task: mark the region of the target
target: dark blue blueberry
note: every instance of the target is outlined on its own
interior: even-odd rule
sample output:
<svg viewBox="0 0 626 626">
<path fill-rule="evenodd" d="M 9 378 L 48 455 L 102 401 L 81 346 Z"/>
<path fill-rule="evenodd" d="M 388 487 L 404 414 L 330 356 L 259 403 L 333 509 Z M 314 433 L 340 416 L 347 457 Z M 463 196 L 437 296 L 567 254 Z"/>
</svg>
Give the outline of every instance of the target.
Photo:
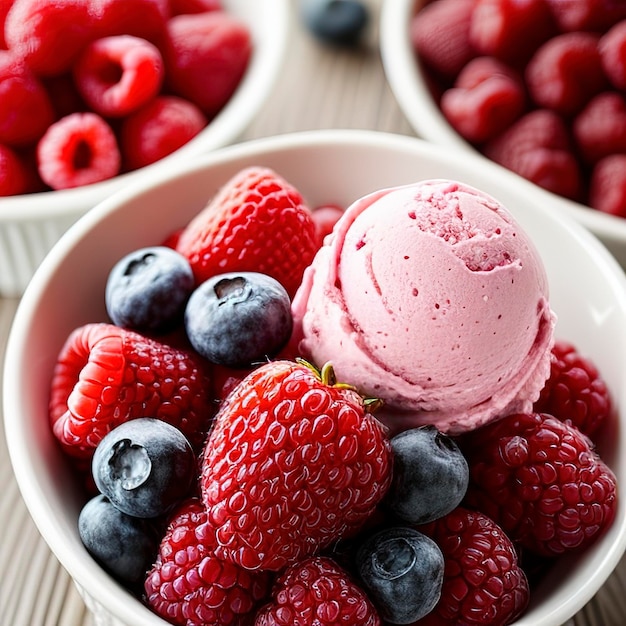
<svg viewBox="0 0 626 626">
<path fill-rule="evenodd" d="M 162 246 L 156 246 L 139 249 L 127 255 L 117 262 L 109 274 L 105 290 L 105 302 L 108 314 L 114 324 L 141 332 L 166 333 L 182 323 L 184 311 L 188 298 L 194 287 L 194 279 L 191 267 L 186 258 L 172 249 Z"/>
<path fill-rule="evenodd" d="M 188 494 L 196 473 L 196 462 L 195 455 L 186 437 L 175 427 L 161 420 L 150 418 L 137 418 L 124 423 L 110 431 L 97 446 L 92 462 L 92 472 L 96 486 L 116 507 L 126 514 L 143 518 L 156 517 L 164 513 Z"/>
<path fill-rule="evenodd" d="M 304 24 L 314 36 L 327 43 L 346 46 L 354 45 L 358 42 L 369 21 L 369 15 L 364 3 L 356 0 L 300 0 L 300 10 Z"/>
<path fill-rule="evenodd" d="M 394 469 L 392 483 L 386 497 L 387 506 L 401 519 L 416 525 L 426 523 L 444 516 L 459 505 L 467 490 L 469 478 L 469 470 L 467 462 L 455 441 L 450 437 L 442 433 L 434 426 L 429 425 L 402 432 L 391 439 L 391 444 L 394 455 Z"/>
<path fill-rule="evenodd" d="M 357 552 L 356 559 L 357 569 L 369 596 L 376 607 L 382 619 L 391 624 L 411 624 L 431 612 L 440 598 L 444 571 L 444 558 L 440 549 L 434 541 L 414 529 L 402 527 L 395 527 L 385 529 L 366 539 Z"/>
<path fill-rule="evenodd" d="M 196 288 L 189 299 L 185 313 L 185 327 L 189 341 L 196 351 L 211 362 L 233 368 L 244 367 L 263 361 L 277 354 L 289 340 L 292 328 L 291 304 L 288 294 L 280 283 L 271 277 L 260 273 L 243 272 L 221 274 L 209 279 Z"/>
<path fill-rule="evenodd" d="M 78 525 L 79 536 L 89 553 L 118 581 L 131 587 L 138 587 L 143 583 L 146 573 L 151 567 L 157 555 L 160 538 L 156 527 L 151 521 L 130 516 L 120 511 L 103 495 L 98 495 L 87 502 L 79 514 Z"/>
</svg>

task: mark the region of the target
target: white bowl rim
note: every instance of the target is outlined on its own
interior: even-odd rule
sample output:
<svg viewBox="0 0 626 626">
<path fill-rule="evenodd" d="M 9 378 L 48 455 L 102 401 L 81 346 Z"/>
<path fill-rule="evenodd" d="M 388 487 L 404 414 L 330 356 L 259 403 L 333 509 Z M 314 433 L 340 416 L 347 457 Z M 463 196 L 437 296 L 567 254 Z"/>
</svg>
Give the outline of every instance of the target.
<svg viewBox="0 0 626 626">
<path fill-rule="evenodd" d="M 223 148 L 202 157 L 193 163 L 181 163 L 157 182 L 143 178 L 100 203 L 71 227 L 54 246 L 35 273 L 20 302 L 10 331 L 6 352 L 3 384 L 5 429 L 9 453 L 18 485 L 29 512 L 45 541 L 81 590 L 121 620 L 137 626 L 153 626 L 164 622 L 138 601 L 120 607 L 120 587 L 94 562 L 86 563 L 76 558 L 45 492 L 41 488 L 32 464 L 23 463 L 31 454 L 27 436 L 18 420 L 10 420 L 8 416 L 19 414 L 19 405 L 10 390 L 19 388 L 18 372 L 23 368 L 13 366 L 22 360 L 20 347 L 28 335 L 30 322 L 37 308 L 39 294 L 64 258 L 77 242 L 101 220 L 135 196 L 154 186 L 163 185 L 180 174 L 199 172 L 210 166 L 257 155 L 261 156 L 286 150 L 344 145 L 389 149 L 413 154 L 420 153 L 438 156 L 482 177 L 490 167 L 494 176 L 510 176 L 510 184 L 518 185 L 517 177 L 488 162 L 470 159 L 465 154 L 452 154 L 444 147 L 435 145 L 418 138 L 379 131 L 343 129 L 298 132 L 252 140 Z M 587 579 L 577 595 L 558 605 L 538 623 L 531 624 L 522 618 L 515 622 L 515 626 L 543 626 L 565 622 L 589 601 L 615 568 L 626 549 L 626 520 L 622 516 L 614 522 L 615 550 L 603 557 L 601 566 Z M 618 297 L 619 308 L 626 313 L 626 276 L 615 259 L 597 238 L 570 217 L 562 215 L 566 227 L 592 251 L 604 267 L 607 280 Z M 619 435 L 622 442 L 626 441 L 626 432 Z M 529 192 L 521 189 L 522 195 Z"/>
<path fill-rule="evenodd" d="M 382 5 L 380 17 L 380 50 L 382 62 L 389 85 L 405 116 L 416 133 L 423 138 L 448 147 L 466 152 L 486 161 L 491 162 L 461 137 L 450 125 L 431 96 L 424 97 L 417 85 L 424 85 L 424 73 L 415 59 L 408 34 L 408 24 L 418 0 L 385 0 Z M 626 219 L 596 210 L 548 191 L 519 176 L 521 182 L 534 188 L 537 194 L 548 202 L 570 212 L 576 220 L 603 239 L 618 241 L 626 247 Z"/>
<path fill-rule="evenodd" d="M 265 103 L 279 75 L 286 52 L 290 28 L 291 6 L 289 0 L 263 0 L 263 10 L 270 12 L 273 30 L 253 52 L 250 64 L 234 94 L 222 109 L 199 134 L 173 153 L 154 163 L 134 171 L 121 174 L 111 179 L 75 188 L 56 191 L 47 191 L 0 198 L 0 224 L 7 222 L 48 219 L 81 214 L 113 193 L 143 177 L 166 175 L 179 160 L 189 160 L 209 151 L 225 146 L 237 137 L 258 113 L 258 109 Z M 239 12 L 244 11 L 247 3 L 255 0 L 223 0 L 226 12 L 239 5 Z M 259 106 L 250 106 L 251 101 Z"/>
</svg>

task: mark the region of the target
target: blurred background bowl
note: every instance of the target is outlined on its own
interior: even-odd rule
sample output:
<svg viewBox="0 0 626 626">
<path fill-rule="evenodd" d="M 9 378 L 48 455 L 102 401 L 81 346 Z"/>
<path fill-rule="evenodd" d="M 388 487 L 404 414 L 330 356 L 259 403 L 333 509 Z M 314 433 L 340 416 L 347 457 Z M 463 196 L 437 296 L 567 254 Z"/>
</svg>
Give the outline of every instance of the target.
<svg viewBox="0 0 626 626">
<path fill-rule="evenodd" d="M 380 48 L 384 70 L 391 89 L 399 105 L 413 129 L 419 137 L 486 161 L 485 157 L 461 136 L 449 123 L 441 111 L 428 86 L 428 78 L 411 42 L 410 31 L 411 18 L 426 4 L 427 0 L 385 0 L 381 10 L 380 33 Z M 550 192 L 520 177 L 522 186 L 532 186 L 537 201 L 549 211 L 558 208 L 582 224 L 599 238 L 626 269 L 626 219 L 604 213 Z"/>
<path fill-rule="evenodd" d="M 252 121 L 266 100 L 278 76 L 286 50 L 291 7 L 289 0 L 223 0 L 222 4 L 225 11 L 243 20 L 251 30 L 253 47 L 250 63 L 235 93 L 213 120 L 193 139 L 170 155 L 153 164 L 102 182 L 71 189 L 28 194 L 0 198 L 0 296 L 18 296 L 22 294 L 35 269 L 62 233 L 84 213 L 116 191 L 145 175 L 155 180 L 164 175 L 180 162 L 194 159 L 200 155 L 234 142 Z"/>
<path fill-rule="evenodd" d="M 229 178 L 247 165 L 269 166 L 297 188 L 311 207 L 327 204 L 345 206 L 374 190 L 434 178 L 457 179 L 491 194 L 508 208 L 533 239 L 545 263 L 550 286 L 551 303 L 558 316 L 556 336 L 568 340 L 596 363 L 612 394 L 617 414 L 597 448 L 622 485 L 626 484 L 626 340 L 626 278 L 613 257 L 586 229 L 559 211 L 549 211 L 538 202 L 534 188 L 488 162 L 411 137 L 369 131 L 331 130 L 290 134 L 228 146 L 187 164 L 178 163 L 166 176 L 154 171 L 107 199 L 73 225 L 47 255 L 26 290 L 15 317 L 7 347 L 3 393 L 6 437 L 15 474 L 27 507 L 45 541 L 70 574 L 86 602 L 104 625 L 158 626 L 164 623 L 106 574 L 87 553 L 77 533 L 77 517 L 86 497 L 70 472 L 48 426 L 48 389 L 56 356 L 69 333 L 81 324 L 107 320 L 103 295 L 108 271 L 119 258 L 138 247 L 156 244 L 188 222 Z M 626 544 L 626 498 L 621 497 L 614 525 L 583 554 L 562 559 L 532 594 L 530 608 L 515 626 L 558 626 L 589 602 L 619 562 Z"/>
</svg>

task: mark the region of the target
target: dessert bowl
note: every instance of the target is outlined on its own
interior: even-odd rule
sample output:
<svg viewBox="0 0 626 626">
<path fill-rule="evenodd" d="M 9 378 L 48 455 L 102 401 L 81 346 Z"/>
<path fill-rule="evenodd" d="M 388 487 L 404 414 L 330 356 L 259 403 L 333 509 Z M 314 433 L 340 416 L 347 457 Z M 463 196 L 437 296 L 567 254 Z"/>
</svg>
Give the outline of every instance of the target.
<svg viewBox="0 0 626 626">
<path fill-rule="evenodd" d="M 83 214 L 109 195 L 144 175 L 158 177 L 163 175 L 178 163 L 232 142 L 239 136 L 259 111 L 270 92 L 281 66 L 287 42 L 290 6 L 287 0 L 269 0 L 261 4 L 250 0 L 223 0 L 224 10 L 244 21 L 251 30 L 253 50 L 249 65 L 235 92 L 227 103 L 202 131 L 186 144 L 168 156 L 150 165 L 105 181 L 67 190 L 49 191 L 0 198 L 0 296 L 17 296 L 21 294 L 38 264 L 61 234 Z"/>
<path fill-rule="evenodd" d="M 5 426 L 8 446 L 17 481 L 30 513 L 47 544 L 68 571 L 99 624 L 157 626 L 165 623 L 115 582 L 89 555 L 78 536 L 77 521 L 84 497 L 48 427 L 48 390 L 55 359 L 66 337 L 78 325 L 106 319 L 103 294 L 108 273 L 117 260 L 134 249 L 159 242 L 189 221 L 224 182 L 244 167 L 255 164 L 270 167 L 299 189 L 311 207 L 329 203 L 344 206 L 375 190 L 432 178 L 449 178 L 475 186 L 503 202 L 534 241 L 546 265 L 552 306 L 558 316 L 556 336 L 568 339 L 597 364 L 612 394 L 615 412 L 597 447 L 622 484 L 626 481 L 626 435 L 621 423 L 626 417 L 626 276 L 604 246 L 589 232 L 563 212 L 545 203 L 546 197 L 497 166 L 416 138 L 369 131 L 307 131 L 247 142 L 217 150 L 190 163 L 179 163 L 168 174 L 149 174 L 103 201 L 69 228 L 41 263 L 20 301 L 8 342 L 3 385 Z M 560 560 L 531 595 L 531 604 L 516 626 L 556 626 L 566 621 L 589 601 L 616 567 L 626 547 L 626 501 L 621 498 L 615 521 L 606 534 L 581 554 Z"/>
<path fill-rule="evenodd" d="M 412 45 L 409 27 L 411 17 L 426 4 L 425 0 L 387 0 L 381 9 L 380 46 L 384 70 L 392 92 L 411 126 L 419 137 L 472 156 L 487 160 L 451 126 L 441 111 L 428 85 L 428 78 Z M 626 268 L 626 220 L 591 208 L 546 190 L 522 178 L 524 185 L 533 187 L 537 198 L 544 204 L 551 207 L 558 207 L 598 236 L 618 260 Z"/>
</svg>

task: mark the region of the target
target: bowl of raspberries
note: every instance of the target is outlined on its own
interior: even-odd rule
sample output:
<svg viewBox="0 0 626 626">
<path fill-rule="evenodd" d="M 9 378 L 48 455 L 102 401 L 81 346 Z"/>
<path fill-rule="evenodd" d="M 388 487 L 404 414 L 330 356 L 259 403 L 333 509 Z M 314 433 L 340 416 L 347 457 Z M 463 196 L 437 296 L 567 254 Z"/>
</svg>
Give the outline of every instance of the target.
<svg viewBox="0 0 626 626">
<path fill-rule="evenodd" d="M 3 389 L 6 438 L 19 488 L 38 529 L 101 624 L 210 626 L 457 624 L 560 626 L 593 598 L 621 560 L 626 544 L 625 463 L 626 277 L 608 250 L 578 222 L 546 205 L 514 174 L 419 139 L 371 131 L 329 130 L 289 134 L 227 146 L 156 177 L 147 176 L 105 200 L 69 228 L 42 262 L 22 297 L 8 341 Z M 425 254 L 410 253 L 413 240 Z M 353 289 L 376 276 L 373 286 Z"/>
<path fill-rule="evenodd" d="M 544 200 L 565 210 L 600 237 L 622 265 L 626 264 L 626 133 L 626 84 L 624 80 L 626 28 L 626 6 L 612 0 L 582 0 L 578 2 L 555 0 L 394 0 L 385 3 L 381 19 L 381 51 L 388 80 L 405 115 L 419 136 L 493 161 L 533 183 Z"/>
<path fill-rule="evenodd" d="M 0 252 L 0 295 L 20 295 L 39 262 L 60 234 L 83 213 L 116 190 L 146 171 L 167 172 L 177 160 L 191 158 L 234 141 L 262 106 L 278 73 L 286 43 L 289 9 L 286 0 L 270 0 L 260 9 L 258 3 L 236 0 L 65 0 L 61 1 L 15 0 L 3 3 L 0 13 Z"/>
</svg>

